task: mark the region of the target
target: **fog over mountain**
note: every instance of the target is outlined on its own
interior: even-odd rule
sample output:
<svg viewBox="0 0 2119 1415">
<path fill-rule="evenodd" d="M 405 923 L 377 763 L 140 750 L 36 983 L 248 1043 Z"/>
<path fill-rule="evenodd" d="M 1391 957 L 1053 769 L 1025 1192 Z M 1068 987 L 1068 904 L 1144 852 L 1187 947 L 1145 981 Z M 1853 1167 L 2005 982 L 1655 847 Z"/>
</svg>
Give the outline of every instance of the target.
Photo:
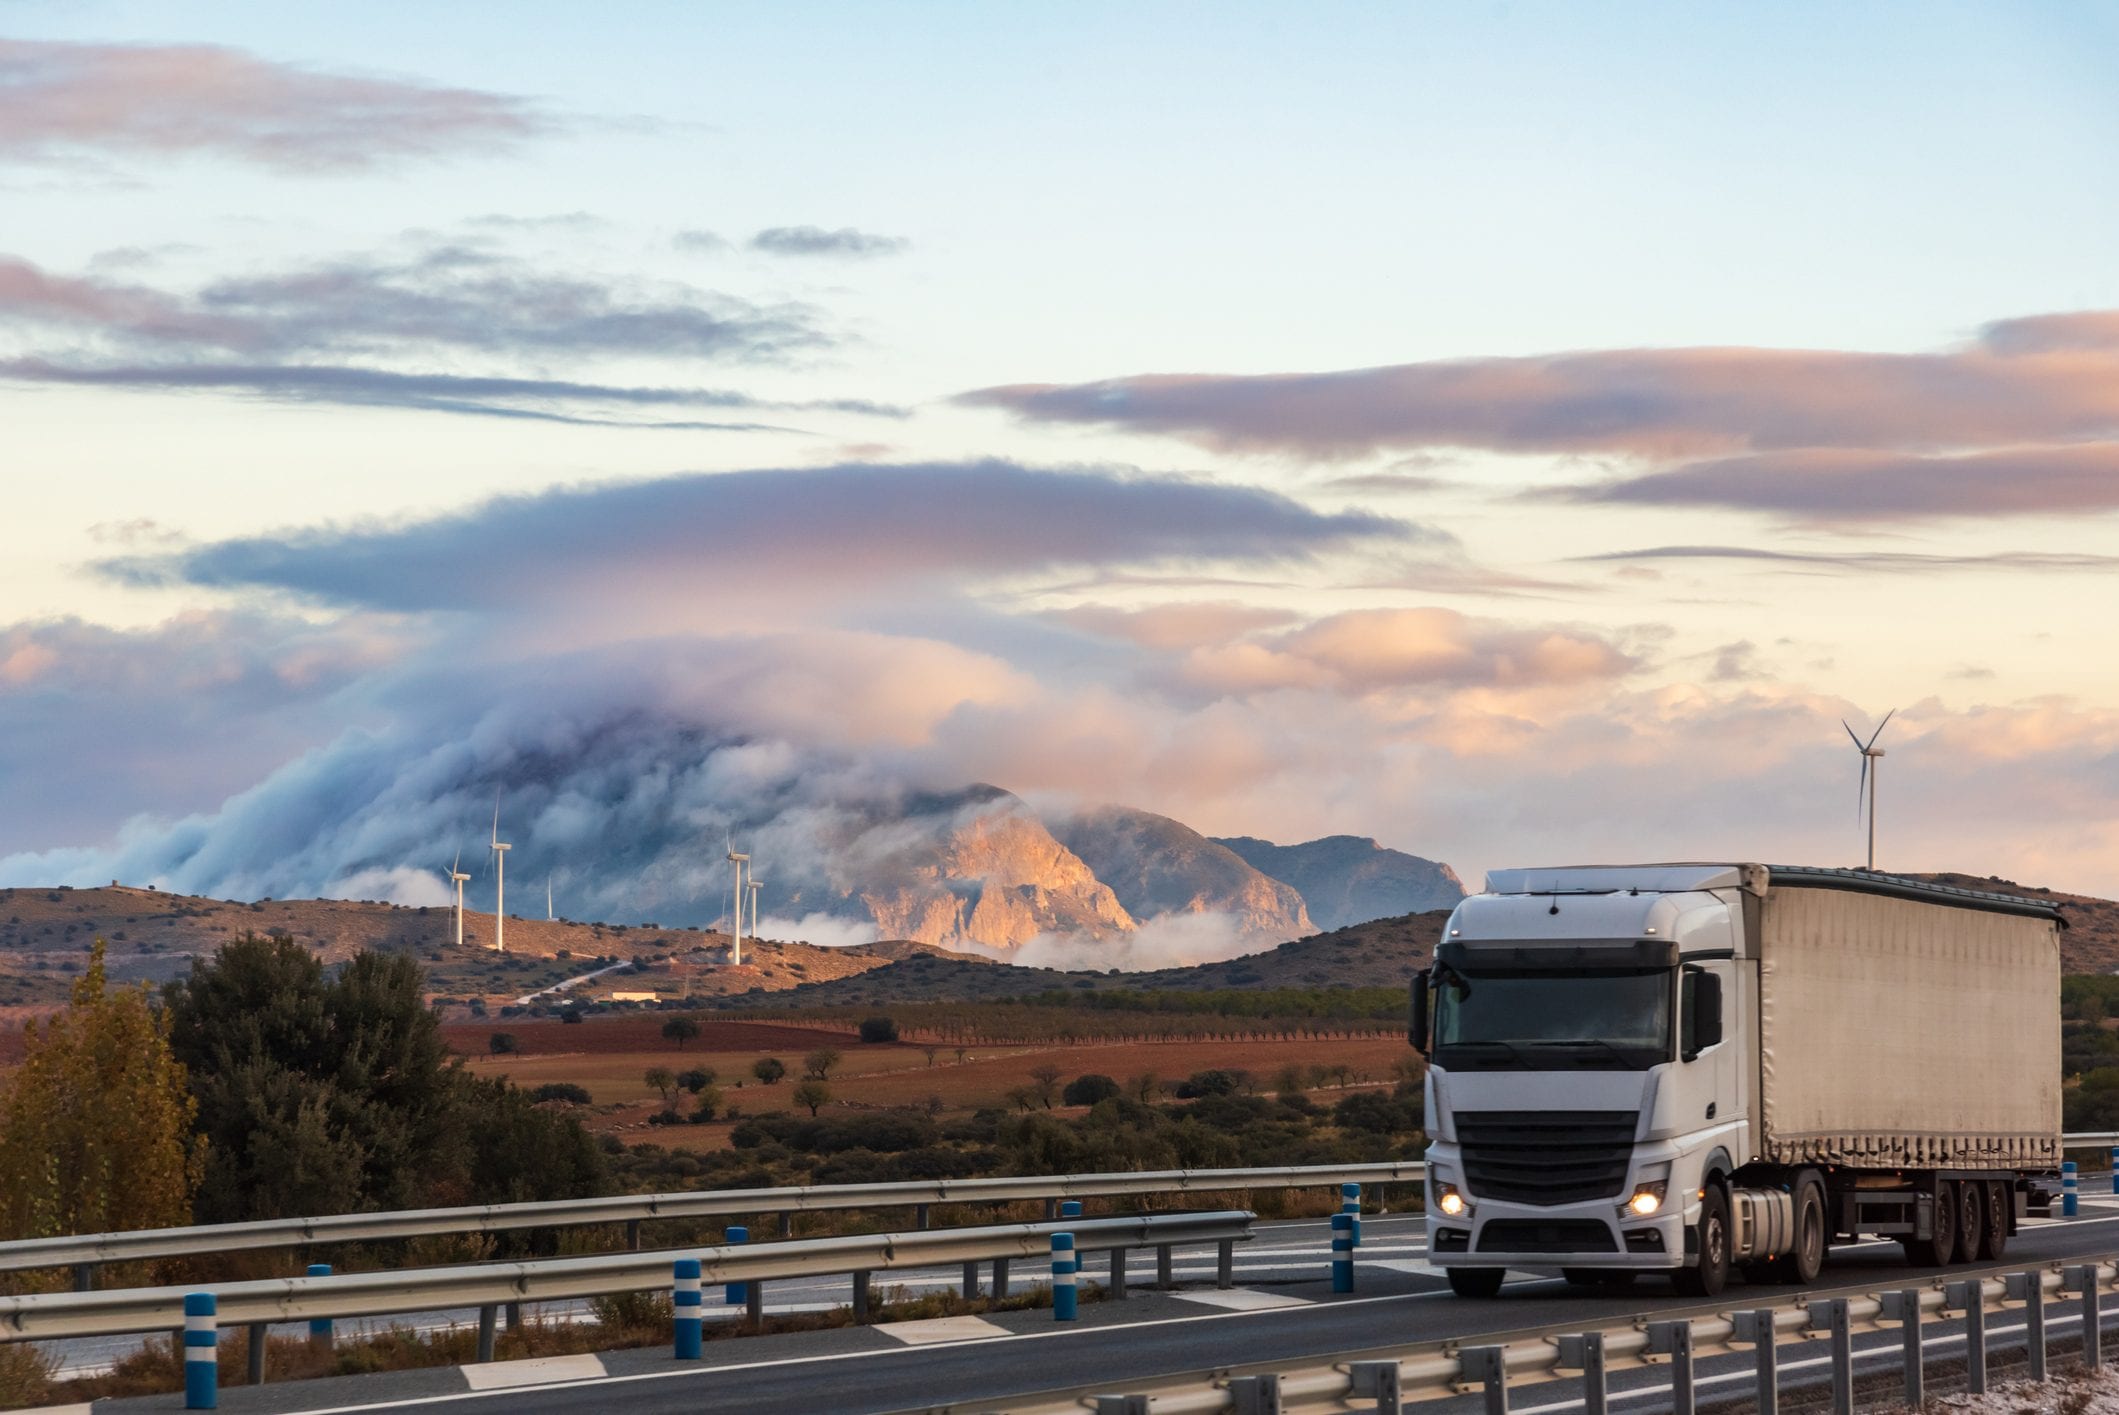
<svg viewBox="0 0 2119 1415">
<path fill-rule="evenodd" d="M 1333 929 L 1377 918 L 1453 907 L 1467 892 L 1450 866 L 1380 846 L 1374 839 L 1340 834 L 1286 847 L 1246 836 L 1216 841 L 1257 869 L 1285 881 L 1299 891 L 1319 929 Z"/>
</svg>

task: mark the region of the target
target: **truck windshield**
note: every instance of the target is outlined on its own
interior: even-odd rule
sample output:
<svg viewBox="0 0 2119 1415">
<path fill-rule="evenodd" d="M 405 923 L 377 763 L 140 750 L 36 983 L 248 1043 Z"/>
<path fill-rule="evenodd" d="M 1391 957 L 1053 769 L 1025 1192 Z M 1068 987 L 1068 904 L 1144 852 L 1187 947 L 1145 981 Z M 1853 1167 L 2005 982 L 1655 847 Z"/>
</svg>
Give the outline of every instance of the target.
<svg viewBox="0 0 2119 1415">
<path fill-rule="evenodd" d="M 1466 975 L 1444 968 L 1437 983 L 1434 1028 L 1437 1060 L 1450 1069 L 1643 1069 L 1670 1058 L 1671 971 L 1664 969 L 1633 971 L 1523 972 Z"/>
</svg>

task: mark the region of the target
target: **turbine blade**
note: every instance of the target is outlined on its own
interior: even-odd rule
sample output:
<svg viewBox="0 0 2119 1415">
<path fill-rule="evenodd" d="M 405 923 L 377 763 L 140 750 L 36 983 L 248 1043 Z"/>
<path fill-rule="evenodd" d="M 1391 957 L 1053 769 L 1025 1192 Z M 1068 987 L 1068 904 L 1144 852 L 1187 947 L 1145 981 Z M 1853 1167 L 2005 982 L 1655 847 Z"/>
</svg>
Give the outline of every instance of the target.
<svg viewBox="0 0 2119 1415">
<path fill-rule="evenodd" d="M 1847 732 L 1852 742 L 1860 749 L 1863 747 L 1861 740 L 1848 723 L 1843 718 L 1842 723 L 1843 727 Z"/>
<path fill-rule="evenodd" d="M 1864 748 L 1865 753 L 1875 742 L 1880 736 L 1884 728 L 1895 714 L 1895 708 L 1886 713 L 1884 718 L 1879 724 Z"/>
<path fill-rule="evenodd" d="M 1857 822 L 1862 822 L 1867 804 L 1867 789 L 1871 760 L 1865 752 L 1861 759 L 1861 770 L 1858 778 L 1857 799 Z"/>
</svg>

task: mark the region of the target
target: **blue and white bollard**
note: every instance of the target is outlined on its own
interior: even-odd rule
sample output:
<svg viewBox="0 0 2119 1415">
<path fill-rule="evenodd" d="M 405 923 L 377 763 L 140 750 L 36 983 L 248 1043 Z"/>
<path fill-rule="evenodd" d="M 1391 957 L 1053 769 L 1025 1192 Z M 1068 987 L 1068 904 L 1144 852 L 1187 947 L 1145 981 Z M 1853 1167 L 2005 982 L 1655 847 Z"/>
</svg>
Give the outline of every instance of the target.
<svg viewBox="0 0 2119 1415">
<path fill-rule="evenodd" d="M 673 1266 L 673 1293 L 674 1358 L 678 1360 L 700 1360 L 703 1356 L 703 1315 L 702 1264 L 697 1258 L 676 1259 Z"/>
<path fill-rule="evenodd" d="M 726 1304 L 733 1305 L 747 1303 L 749 1284 L 745 1282 L 733 1282 L 725 1285 L 724 1300 Z M 749 1236 L 747 1226 L 730 1226 L 725 1230 L 724 1243 L 730 1245 L 740 1245 L 748 1242 Z"/>
<path fill-rule="evenodd" d="M 218 1368 L 216 1298 L 213 1293 L 189 1293 L 184 1297 L 184 1329 L 185 1409 L 190 1410 L 212 1410 L 217 1408 Z"/>
<path fill-rule="evenodd" d="M 1357 1247 L 1361 1244 L 1361 1185 L 1357 1182 L 1346 1182 L 1341 1184 L 1342 1207 L 1340 1212 L 1351 1217 L 1351 1228 L 1353 1245 Z"/>
<path fill-rule="evenodd" d="M 2110 1151 L 2110 1156 L 2112 1191 L 2115 1195 L 2119 1195 L 2119 1146 L 2113 1146 Z"/>
<path fill-rule="evenodd" d="M 330 1347 L 334 1334 L 333 1320 L 328 1318 L 310 1320 L 308 1331 L 312 1346 Z M 314 1263 L 307 1266 L 306 1273 L 308 1277 L 329 1277 L 333 1269 L 330 1264 Z"/>
<path fill-rule="evenodd" d="M 1354 1292 L 1353 1248 L 1355 1240 L 1353 1234 L 1353 1218 L 1346 1213 L 1332 1215 L 1331 1262 L 1332 1291 L 1337 1294 Z"/>
<path fill-rule="evenodd" d="M 2064 1161 L 2062 1165 L 2063 1217 L 2078 1217 L 2079 1207 L 2078 1180 L 2078 1165 L 2072 1161 Z"/>
<path fill-rule="evenodd" d="M 1051 1236 L 1052 1289 L 1054 1318 L 1058 1321 L 1071 1321 L 1077 1319 L 1077 1277 L 1079 1266 L 1075 1252 L 1073 1234 L 1059 1233 Z"/>
<path fill-rule="evenodd" d="M 1060 1203 L 1059 1210 L 1059 1217 L 1063 1219 L 1070 1218 L 1080 1218 L 1083 1214 L 1083 1204 L 1077 1200 L 1067 1200 Z"/>
</svg>

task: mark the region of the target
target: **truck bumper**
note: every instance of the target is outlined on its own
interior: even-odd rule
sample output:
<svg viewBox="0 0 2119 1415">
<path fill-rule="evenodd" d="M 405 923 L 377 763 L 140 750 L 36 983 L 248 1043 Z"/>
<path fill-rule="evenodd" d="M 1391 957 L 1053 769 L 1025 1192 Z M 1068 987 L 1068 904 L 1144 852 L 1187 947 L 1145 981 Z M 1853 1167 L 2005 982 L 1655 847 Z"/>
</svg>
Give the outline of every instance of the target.
<svg viewBox="0 0 2119 1415">
<path fill-rule="evenodd" d="M 1471 1215 L 1452 1219 L 1430 1211 L 1427 1220 L 1429 1262 L 1438 1267 L 1507 1267 L 1533 1270 L 1566 1267 L 1668 1272 L 1686 1263 L 1686 1225 L 1683 1213 L 1674 1211 L 1650 1220 L 1619 1219 L 1614 1202 L 1604 1201 L 1548 1208 L 1488 1201 L 1476 1205 Z"/>
</svg>

